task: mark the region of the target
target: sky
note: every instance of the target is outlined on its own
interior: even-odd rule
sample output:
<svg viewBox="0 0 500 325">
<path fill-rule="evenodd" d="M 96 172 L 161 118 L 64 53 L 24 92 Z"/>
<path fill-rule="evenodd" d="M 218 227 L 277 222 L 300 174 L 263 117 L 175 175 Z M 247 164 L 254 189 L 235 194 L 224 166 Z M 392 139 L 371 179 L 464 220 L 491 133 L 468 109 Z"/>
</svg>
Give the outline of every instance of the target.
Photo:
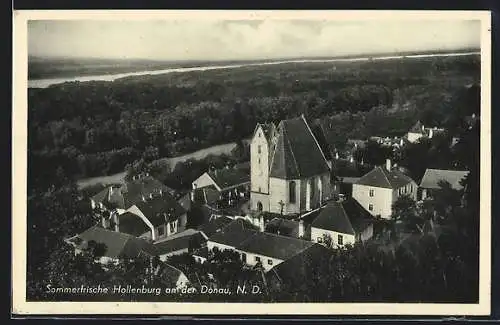
<svg viewBox="0 0 500 325">
<path fill-rule="evenodd" d="M 111 20 L 33 20 L 28 22 L 28 51 L 30 56 L 57 57 L 86 57 L 165 60 L 235 60 L 298 57 L 332 56 L 398 52 L 407 51 L 448 50 L 467 48 L 480 48 L 480 21 L 469 20 L 389 21 L 277 20 L 151 20 L 135 21 Z"/>
</svg>

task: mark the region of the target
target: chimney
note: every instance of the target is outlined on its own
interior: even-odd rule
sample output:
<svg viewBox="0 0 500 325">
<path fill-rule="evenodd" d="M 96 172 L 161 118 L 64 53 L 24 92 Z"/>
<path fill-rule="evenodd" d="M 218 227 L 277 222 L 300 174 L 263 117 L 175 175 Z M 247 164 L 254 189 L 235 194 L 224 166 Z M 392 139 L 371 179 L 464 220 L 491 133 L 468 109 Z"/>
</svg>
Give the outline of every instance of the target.
<svg viewBox="0 0 500 325">
<path fill-rule="evenodd" d="M 303 220 L 299 220 L 298 235 L 299 238 L 304 236 L 304 222 Z"/>
<path fill-rule="evenodd" d="M 389 172 L 391 169 L 391 161 L 390 159 L 386 159 L 386 168 Z"/>
</svg>

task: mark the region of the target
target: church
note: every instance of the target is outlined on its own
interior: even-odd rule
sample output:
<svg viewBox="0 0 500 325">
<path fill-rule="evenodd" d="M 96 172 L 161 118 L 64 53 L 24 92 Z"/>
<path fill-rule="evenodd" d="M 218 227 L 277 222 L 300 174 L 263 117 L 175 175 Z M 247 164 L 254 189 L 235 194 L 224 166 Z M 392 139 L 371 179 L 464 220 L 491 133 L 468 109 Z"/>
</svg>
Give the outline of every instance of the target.
<svg viewBox="0 0 500 325">
<path fill-rule="evenodd" d="M 272 123 L 260 123 L 256 126 L 250 146 L 251 159 L 250 164 L 251 179 L 250 210 L 255 211 L 262 211 L 290 216 L 296 216 L 318 208 L 329 199 L 330 191 L 330 174 L 331 166 L 304 116 L 281 121 L 277 127 Z"/>
</svg>

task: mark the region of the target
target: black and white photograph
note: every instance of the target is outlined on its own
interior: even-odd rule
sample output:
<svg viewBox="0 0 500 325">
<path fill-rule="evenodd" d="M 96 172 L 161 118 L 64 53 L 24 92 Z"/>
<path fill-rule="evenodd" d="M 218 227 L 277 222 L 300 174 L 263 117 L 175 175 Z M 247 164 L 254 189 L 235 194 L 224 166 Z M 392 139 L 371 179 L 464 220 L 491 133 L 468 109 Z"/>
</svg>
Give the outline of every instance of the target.
<svg viewBox="0 0 500 325">
<path fill-rule="evenodd" d="M 138 11 L 118 12 L 102 11 L 19 12 L 14 14 L 14 90 L 13 125 L 13 296 L 15 313 L 118 314 L 420 314 L 479 315 L 489 313 L 490 279 L 490 17 L 488 12 L 224 11 Z"/>
</svg>

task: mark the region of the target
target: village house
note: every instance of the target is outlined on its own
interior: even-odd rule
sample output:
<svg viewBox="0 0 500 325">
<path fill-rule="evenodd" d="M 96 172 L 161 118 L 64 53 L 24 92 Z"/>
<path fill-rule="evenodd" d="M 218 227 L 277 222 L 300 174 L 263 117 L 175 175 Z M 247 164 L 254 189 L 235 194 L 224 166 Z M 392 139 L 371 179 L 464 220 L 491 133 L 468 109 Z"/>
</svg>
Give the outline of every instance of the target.
<svg viewBox="0 0 500 325">
<path fill-rule="evenodd" d="M 257 124 L 250 147 L 251 157 L 251 188 L 250 209 L 254 211 L 265 211 L 285 215 L 298 214 L 315 209 L 330 197 L 330 164 L 312 132 L 306 120 L 303 115 L 299 117 L 281 121 L 277 128 L 272 124 Z"/>
<path fill-rule="evenodd" d="M 75 254 L 79 254 L 88 249 L 93 245 L 102 245 L 103 251 L 99 253 L 98 262 L 102 264 L 119 263 L 122 259 L 133 260 L 142 255 L 148 257 L 154 257 L 154 251 L 150 242 L 134 236 L 105 229 L 99 226 L 94 226 L 79 234 L 65 240 L 65 242 L 73 246 L 75 250 Z"/>
<path fill-rule="evenodd" d="M 148 175 L 144 174 L 135 176 L 129 181 L 120 186 L 110 186 L 97 194 L 91 198 L 91 204 L 93 208 L 101 211 L 102 219 L 101 217 L 102 227 L 104 228 L 133 235 L 139 237 L 146 238 L 154 241 L 184 230 L 187 222 L 187 211 L 177 201 L 173 195 L 173 191 L 157 180 Z"/>
<path fill-rule="evenodd" d="M 221 209 L 228 208 L 234 208 L 245 203 L 249 200 L 250 184 L 250 173 L 248 169 L 244 168 L 229 167 L 224 169 L 212 170 L 204 173 L 194 181 L 192 182 L 191 201 L 208 205 L 213 208 Z"/>
<path fill-rule="evenodd" d="M 420 199 L 423 200 L 432 197 L 432 192 L 440 189 L 440 182 L 445 182 L 450 184 L 451 188 L 455 190 L 460 190 L 464 187 L 459 183 L 470 173 L 467 171 L 451 170 L 431 169 L 427 168 L 425 172 L 423 177 L 420 183 L 420 188 L 421 192 Z"/>
<path fill-rule="evenodd" d="M 417 197 L 417 191 L 418 187 L 414 180 L 397 169 L 391 167 L 391 161 L 387 158 L 385 166 L 377 166 L 358 180 L 353 186 L 352 193 L 352 197 L 366 210 L 373 216 L 379 216 L 385 219 L 389 219 L 392 214 L 392 205 L 401 195 L 408 195 L 416 201 Z"/>
<path fill-rule="evenodd" d="M 200 248 L 205 245 L 207 238 L 203 233 L 197 230 L 191 229 L 187 229 L 184 231 L 165 238 L 162 240 L 154 242 L 152 247 L 155 255 L 159 257 L 161 261 L 166 261 L 168 257 L 175 255 L 179 255 L 192 252 Z"/>
<path fill-rule="evenodd" d="M 250 267 L 261 266 L 265 272 L 303 250 L 312 245 L 312 242 L 295 238 L 264 232 L 254 226 L 249 222 L 243 219 L 236 219 L 221 230 L 210 237 L 207 242 L 207 247 L 208 251 L 217 251 L 231 250 L 240 254 L 242 261 Z"/>
<path fill-rule="evenodd" d="M 408 141 L 412 143 L 414 143 L 418 141 L 423 138 L 431 139 L 433 136 L 444 132 L 445 130 L 444 129 L 435 127 L 431 128 L 427 128 L 419 121 L 417 121 L 415 125 L 409 130 L 406 136 Z"/>
<path fill-rule="evenodd" d="M 307 214 L 301 216 L 300 222 L 303 222 L 304 238 L 320 244 L 325 244 L 324 240 L 326 236 L 331 238 L 332 248 L 341 248 L 347 245 L 352 245 L 358 242 L 363 242 L 369 240 L 374 234 L 374 217 L 365 210 L 353 199 L 349 199 L 341 201 L 330 201 L 324 206 Z"/>
</svg>

